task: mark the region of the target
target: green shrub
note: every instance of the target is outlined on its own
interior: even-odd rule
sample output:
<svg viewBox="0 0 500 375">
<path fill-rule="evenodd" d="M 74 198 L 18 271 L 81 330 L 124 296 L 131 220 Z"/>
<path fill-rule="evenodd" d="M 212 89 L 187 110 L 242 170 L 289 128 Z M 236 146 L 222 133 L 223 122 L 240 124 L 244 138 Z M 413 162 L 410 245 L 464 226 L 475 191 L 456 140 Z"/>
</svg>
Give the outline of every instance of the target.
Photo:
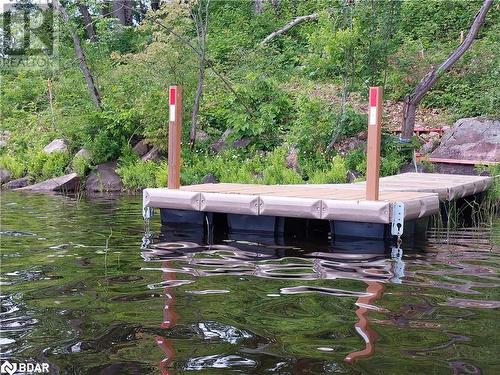
<svg viewBox="0 0 500 375">
<path fill-rule="evenodd" d="M 74 172 L 78 174 L 78 176 L 83 177 L 87 175 L 91 168 L 91 163 L 89 159 L 84 157 L 75 157 L 72 162 L 72 168 Z"/>
<path fill-rule="evenodd" d="M 405 160 L 404 158 L 396 157 L 393 155 L 388 156 L 390 157 L 382 157 L 381 159 L 380 174 L 381 177 L 387 176 L 394 175 L 398 173 L 402 165 L 404 164 Z"/>
<path fill-rule="evenodd" d="M 302 183 L 303 181 L 302 177 L 295 171 L 287 167 L 286 162 L 287 149 L 284 147 L 278 147 L 267 156 L 264 162 L 265 166 L 262 172 L 262 183 L 267 184 L 295 184 Z"/>
<path fill-rule="evenodd" d="M 157 176 L 161 167 L 161 165 L 152 161 L 147 161 L 137 160 L 129 164 L 123 165 L 118 168 L 117 172 L 120 176 L 125 187 L 132 190 L 142 189 L 148 187 L 156 187 L 158 179 Z M 164 181 L 162 186 L 166 186 L 166 181 Z"/>
<path fill-rule="evenodd" d="M 447 41 L 451 39 L 457 39 L 459 31 L 468 29 L 477 11 L 480 9 L 482 1 L 476 0 L 455 0 L 451 1 L 403 1 L 401 9 L 401 28 L 400 33 L 411 38 L 423 40 L 427 45 L 435 41 Z M 485 28 L 489 27 L 490 22 L 486 22 Z"/>
<path fill-rule="evenodd" d="M 347 137 L 355 135 L 360 132 L 366 129 L 367 120 L 367 115 L 358 111 L 351 107 L 352 106 L 347 105 L 345 110 L 340 119 L 338 126 L 338 130 L 336 130 L 337 135 L 341 137 Z"/>
<path fill-rule="evenodd" d="M 203 115 L 202 122 L 221 131 L 230 128 L 234 131 L 231 136 L 235 140 L 244 137 L 251 137 L 254 141 L 253 143 L 264 149 L 270 149 L 278 145 L 282 132 L 287 129 L 289 116 L 292 111 L 292 104 L 286 92 L 284 92 L 274 80 L 253 72 L 247 72 L 241 83 L 237 87 L 238 99 L 232 93 L 228 94 L 218 91 L 206 94 L 207 107 Z"/>
<path fill-rule="evenodd" d="M 397 174 L 402 166 L 412 160 L 413 149 L 414 145 L 410 144 L 405 144 L 399 143 L 398 139 L 392 135 L 386 134 L 382 134 L 381 156 L 380 177 Z"/>
<path fill-rule="evenodd" d="M 218 169 L 218 173 L 221 182 L 246 183 L 262 183 L 262 171 L 264 167 L 264 160 L 258 155 L 251 158 L 224 158 L 219 160 Z"/>
<path fill-rule="evenodd" d="M 48 154 L 42 151 L 39 151 L 32 155 L 28 163 L 28 173 L 31 179 L 37 182 L 43 180 L 63 175 L 66 173 L 66 169 L 70 160 L 70 155 L 66 152 L 55 152 Z"/>
<path fill-rule="evenodd" d="M 353 151 L 347 155 L 346 156 L 345 160 L 346 166 L 349 170 L 355 171 L 364 175 L 366 174 L 366 152 L 364 149 L 360 148 L 360 149 Z"/>
<path fill-rule="evenodd" d="M 128 143 L 134 131 L 138 126 L 137 112 L 134 108 L 129 109 L 125 108 L 117 108 L 113 110 L 101 111 L 93 111 L 89 125 L 86 129 L 86 145 L 92 155 L 94 161 L 98 163 L 110 160 L 117 159 L 129 145 Z"/>
<path fill-rule="evenodd" d="M 43 167 L 48 157 L 48 154 L 42 151 L 38 151 L 31 155 L 28 164 L 27 170 L 29 175 L 32 180 L 36 180 L 40 179 L 43 174 Z"/>
<path fill-rule="evenodd" d="M 335 156 L 331 161 L 329 169 L 319 170 L 317 171 L 310 177 L 309 182 L 313 184 L 322 184 L 343 183 L 347 183 L 347 169 L 345 159 L 339 156 Z"/>
<path fill-rule="evenodd" d="M 24 175 L 26 171 L 26 166 L 23 161 L 20 160 L 13 156 L 9 155 L 1 155 L 0 158 L 0 167 L 5 169 L 9 171 L 14 179 L 17 178 L 24 176 Z"/>
<path fill-rule="evenodd" d="M 288 137 L 290 143 L 296 145 L 300 153 L 300 156 L 306 159 L 315 157 L 319 154 L 324 153 L 332 137 L 334 126 L 337 121 L 337 116 L 332 105 L 317 99 L 312 99 L 304 95 L 298 97 L 295 102 L 296 115 L 291 127 Z"/>
<path fill-rule="evenodd" d="M 165 162 L 159 164 L 157 170 L 156 168 L 155 177 L 155 184 L 154 186 L 158 188 L 165 187 L 167 186 L 168 180 L 168 164 Z"/>
<path fill-rule="evenodd" d="M 258 155 L 248 156 L 249 152 L 242 150 L 229 149 L 218 154 L 214 155 L 206 151 L 195 153 L 184 152 L 183 156 L 181 172 L 181 183 L 185 185 L 190 184 L 196 184 L 200 183 L 205 175 L 212 174 L 221 182 L 258 183 L 264 167 L 263 157 Z"/>
<path fill-rule="evenodd" d="M 9 155 L 1 155 L 0 158 L 0 168 L 2 168 L 7 169 L 11 174 L 13 179 L 14 178 L 18 178 L 23 176 L 26 172 L 26 166 L 23 161 L 20 160 L 13 156 Z"/>
<path fill-rule="evenodd" d="M 211 173 L 218 176 L 217 169 L 218 169 L 217 158 L 211 158 L 208 152 L 198 153 L 193 153 L 183 150 L 181 168 L 181 183 L 184 185 L 199 184 L 206 174 Z"/>
<path fill-rule="evenodd" d="M 283 184 L 288 184 L 303 183 L 302 177 L 298 173 L 287 167 L 285 158 L 288 150 L 284 147 L 278 147 L 266 155 L 259 153 L 249 156 L 243 150 L 228 150 L 216 155 L 212 155 L 205 152 L 198 154 L 187 154 L 182 164 L 181 173 L 181 181 L 183 185 L 200 183 L 204 176 L 208 174 L 213 174 L 220 182 L 229 183 Z"/>
<path fill-rule="evenodd" d="M 47 87 L 47 81 L 43 75 L 36 71 L 29 70 L 20 70 L 9 75 L 4 76 L 2 71 L 2 78 L 7 78 L 2 80 L 2 84 L 0 89 L 2 94 L 2 115 L 8 117 L 12 115 L 17 111 L 37 112 L 47 104 L 47 97 L 46 93 Z"/>
</svg>

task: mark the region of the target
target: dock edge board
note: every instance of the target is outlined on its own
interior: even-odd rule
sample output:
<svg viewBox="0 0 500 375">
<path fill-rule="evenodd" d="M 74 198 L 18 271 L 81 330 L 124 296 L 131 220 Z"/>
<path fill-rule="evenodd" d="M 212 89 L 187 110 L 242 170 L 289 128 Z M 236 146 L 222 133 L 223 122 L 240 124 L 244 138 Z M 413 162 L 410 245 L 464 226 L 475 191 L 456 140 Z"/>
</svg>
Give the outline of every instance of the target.
<svg viewBox="0 0 500 375">
<path fill-rule="evenodd" d="M 148 188 L 143 190 L 143 214 L 145 218 L 151 216 L 148 209 L 161 208 L 231 214 L 239 214 L 255 216 L 270 216 L 338 221 L 389 224 L 393 221 L 395 203 L 404 205 L 403 216 L 404 221 L 430 216 L 439 212 L 439 201 L 438 194 L 429 193 L 421 197 L 398 201 L 399 202 L 331 199 L 296 197 L 284 197 L 276 196 L 223 193 L 208 193 L 183 190 L 160 188 Z"/>
</svg>

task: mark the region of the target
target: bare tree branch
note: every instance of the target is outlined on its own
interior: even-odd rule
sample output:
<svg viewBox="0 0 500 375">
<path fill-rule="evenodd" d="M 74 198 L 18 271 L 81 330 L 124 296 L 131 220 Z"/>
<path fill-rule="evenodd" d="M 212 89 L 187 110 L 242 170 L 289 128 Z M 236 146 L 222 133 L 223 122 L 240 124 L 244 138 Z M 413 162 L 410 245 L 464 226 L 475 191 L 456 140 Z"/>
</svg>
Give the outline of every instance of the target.
<svg viewBox="0 0 500 375">
<path fill-rule="evenodd" d="M 319 16 L 318 12 L 313 14 L 302 16 L 297 17 L 280 29 L 277 30 L 270 34 L 265 38 L 264 38 L 260 44 L 263 45 L 267 44 L 278 36 L 287 32 L 294 27 L 299 24 L 308 21 L 316 20 Z"/>
</svg>

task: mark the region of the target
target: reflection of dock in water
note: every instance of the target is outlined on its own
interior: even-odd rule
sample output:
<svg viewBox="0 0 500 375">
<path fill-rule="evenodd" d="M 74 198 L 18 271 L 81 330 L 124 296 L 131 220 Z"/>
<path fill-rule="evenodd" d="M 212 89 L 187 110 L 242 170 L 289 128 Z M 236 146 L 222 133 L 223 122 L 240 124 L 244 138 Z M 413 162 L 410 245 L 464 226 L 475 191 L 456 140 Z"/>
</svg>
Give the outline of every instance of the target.
<svg viewBox="0 0 500 375">
<path fill-rule="evenodd" d="M 346 354 L 345 361 L 351 363 L 361 358 L 366 358 L 374 355 L 377 332 L 370 326 L 368 316 L 369 311 L 377 308 L 373 305 L 383 294 L 385 283 L 399 283 L 404 274 L 401 249 L 394 248 L 380 241 L 365 241 L 364 251 L 360 251 L 360 242 L 338 241 L 333 245 L 304 250 L 298 246 L 276 244 L 271 237 L 266 244 L 247 241 L 225 240 L 223 244 L 203 245 L 190 241 L 170 241 L 153 243 L 141 253 L 143 257 L 149 264 L 157 262 L 161 264 L 161 268 L 151 267 L 147 269 L 161 269 L 163 281 L 165 295 L 162 328 L 172 328 L 176 323 L 178 318 L 174 309 L 175 299 L 174 287 L 180 284 L 175 275 L 183 274 L 195 277 L 228 276 L 249 276 L 268 279 L 304 281 L 346 279 L 366 282 L 366 289 L 362 291 L 345 290 L 322 286 L 313 286 L 305 284 L 301 286 L 286 287 L 280 288 L 280 294 L 293 294 L 316 293 L 338 296 L 356 297 L 356 315 L 359 319 L 355 324 L 355 330 L 365 343 L 365 348 Z M 160 364 L 163 375 L 171 374 L 169 368 L 175 357 L 175 351 L 172 339 L 157 336 L 157 343 L 167 357 Z M 185 365 L 194 369 L 201 369 L 215 361 L 222 366 L 224 361 L 232 359 L 221 354 L 212 358 L 190 358 Z M 224 326 L 217 329 L 211 326 L 218 322 L 200 322 L 196 328 L 208 337 L 212 334 L 218 337 L 223 337 Z M 185 232 L 184 239 L 192 239 Z M 352 251 L 352 246 L 356 246 L 356 252 Z M 235 326 L 227 329 L 238 330 Z"/>
</svg>

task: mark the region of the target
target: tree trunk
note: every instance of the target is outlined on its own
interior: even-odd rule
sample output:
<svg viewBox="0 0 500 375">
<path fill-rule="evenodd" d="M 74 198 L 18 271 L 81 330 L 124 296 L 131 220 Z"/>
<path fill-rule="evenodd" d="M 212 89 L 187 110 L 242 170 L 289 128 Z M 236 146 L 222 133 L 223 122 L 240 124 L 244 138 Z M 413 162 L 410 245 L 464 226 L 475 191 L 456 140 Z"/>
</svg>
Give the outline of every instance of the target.
<svg viewBox="0 0 500 375">
<path fill-rule="evenodd" d="M 255 14 L 262 14 L 264 10 L 263 4 L 263 0 L 253 0 L 253 10 Z"/>
<path fill-rule="evenodd" d="M 89 92 L 94 103 L 99 109 L 102 109 L 101 104 L 101 97 L 90 70 L 87 64 L 85 54 L 81 45 L 81 42 L 75 30 L 71 26 L 69 17 L 65 9 L 58 0 L 54 0 L 54 8 L 60 13 L 64 23 L 68 26 L 73 42 L 76 56 L 79 61 L 79 65 L 81 70 L 83 74 L 88 87 Z"/>
<path fill-rule="evenodd" d="M 92 17 L 89 11 L 88 6 L 80 4 L 79 3 L 78 7 L 83 19 L 84 23 L 85 30 L 88 38 L 91 42 L 93 42 L 97 41 L 97 35 L 94 26 L 93 22 Z"/>
<path fill-rule="evenodd" d="M 192 114 L 192 120 L 190 132 L 190 147 L 193 148 L 195 144 L 196 140 L 197 120 L 203 89 L 205 70 L 205 62 L 204 56 L 200 63 L 199 70 L 198 83 L 194 102 Z"/>
<path fill-rule="evenodd" d="M 195 23 L 199 47 L 199 52 L 198 56 L 199 60 L 199 68 L 198 81 L 193 108 L 190 135 L 190 147 L 194 148 L 196 140 L 197 120 L 201 100 L 203 92 L 204 79 L 205 75 L 206 57 L 206 41 L 208 30 L 208 21 L 210 0 L 207 0 L 202 8 L 203 3 L 200 1 L 198 9 L 196 13 L 190 13 Z"/>
<path fill-rule="evenodd" d="M 114 0 L 112 4 L 112 14 L 114 18 L 118 19 L 118 20 L 120 24 L 125 26 L 126 21 L 125 18 L 125 13 L 124 0 Z"/>
<path fill-rule="evenodd" d="M 135 1 L 131 0 L 126 0 L 124 1 L 125 9 L 125 25 L 128 26 L 133 26 L 134 15 L 135 9 Z"/>
<path fill-rule="evenodd" d="M 401 140 L 409 140 L 413 134 L 414 125 L 416 120 L 416 116 L 417 104 L 411 101 L 410 96 L 406 96 L 403 109 L 403 126 L 408 126 L 408 124 L 411 124 L 411 129 L 407 129 L 407 136 L 404 132 L 405 130 L 403 127 L 401 135 Z"/>
<path fill-rule="evenodd" d="M 121 25 L 125 26 L 129 26 L 133 25 L 133 14 L 135 6 L 135 2 L 132 0 L 114 0 L 112 6 L 113 10 L 112 12 L 114 17 L 117 18 Z"/>
<path fill-rule="evenodd" d="M 493 0 L 484 0 L 483 4 L 476 15 L 467 35 L 463 41 L 448 57 L 441 65 L 426 74 L 415 88 L 413 92 L 405 97 L 403 113 L 401 136 L 401 140 L 408 141 L 413 135 L 417 108 L 422 99 L 438 80 L 442 74 L 452 67 L 455 62 L 459 60 L 462 55 L 470 48 L 485 20 L 486 15 L 492 4 Z"/>
</svg>

